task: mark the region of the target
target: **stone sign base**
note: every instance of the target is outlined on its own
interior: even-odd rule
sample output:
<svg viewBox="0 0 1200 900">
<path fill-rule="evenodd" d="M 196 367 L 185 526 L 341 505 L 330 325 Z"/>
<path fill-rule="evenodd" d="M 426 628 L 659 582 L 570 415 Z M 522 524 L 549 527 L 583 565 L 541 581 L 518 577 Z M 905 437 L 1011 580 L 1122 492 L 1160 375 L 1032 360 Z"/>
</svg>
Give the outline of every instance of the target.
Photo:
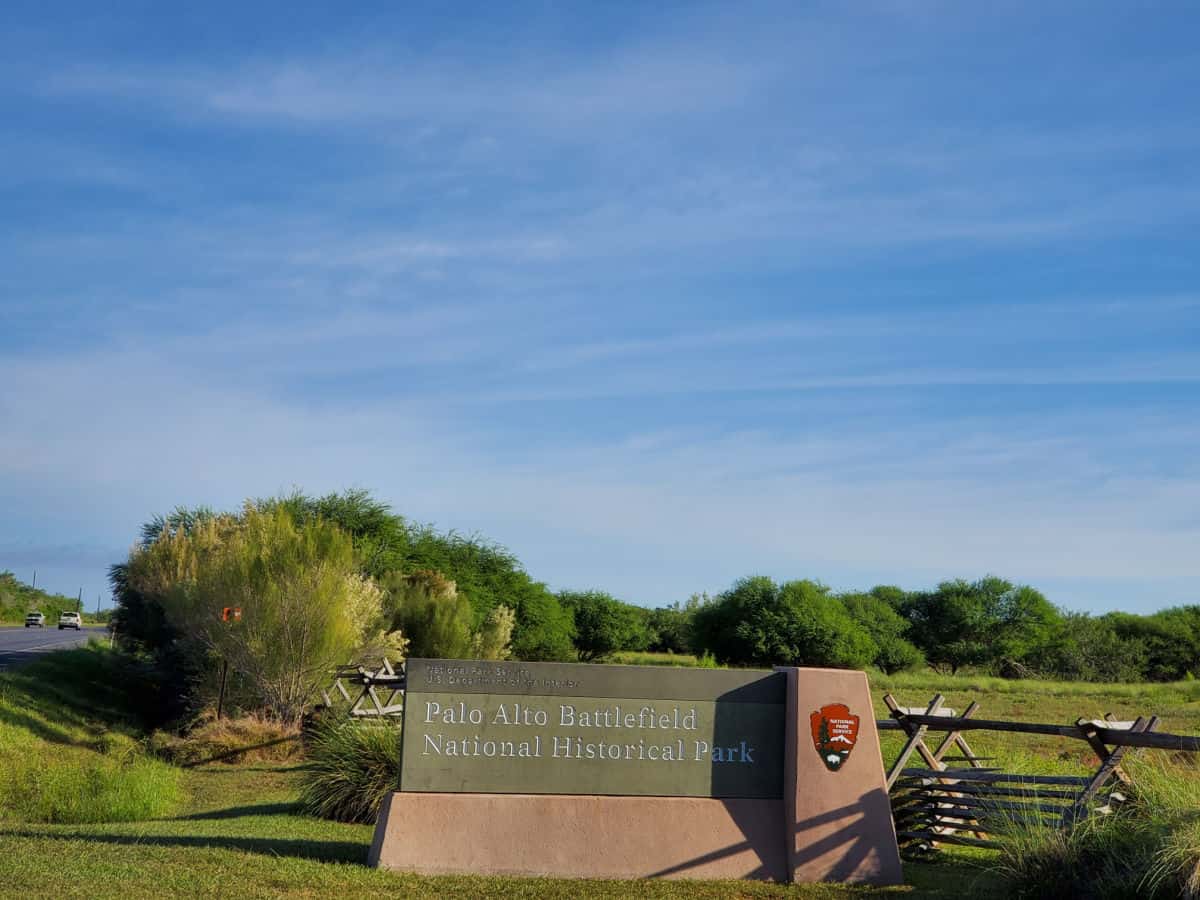
<svg viewBox="0 0 1200 900">
<path fill-rule="evenodd" d="M 785 668 L 787 681 L 784 789 L 782 799 L 727 799 L 676 797 L 469 793 L 394 792 L 384 800 L 369 857 L 370 865 L 428 874 L 465 873 L 597 878 L 638 878 L 642 877 L 856 882 L 883 885 L 902 883 L 901 867 L 866 674 L 847 670 Z M 838 757 L 832 751 L 846 742 L 852 749 Z M 826 741 L 825 751 L 818 750 L 817 739 Z"/>
<path fill-rule="evenodd" d="M 426 874 L 467 873 L 592 878 L 639 878 L 643 877 L 788 880 L 784 840 L 780 829 L 784 804 L 779 800 L 548 795 L 459 794 L 394 792 L 385 798 L 368 861 L 371 865 Z"/>
</svg>

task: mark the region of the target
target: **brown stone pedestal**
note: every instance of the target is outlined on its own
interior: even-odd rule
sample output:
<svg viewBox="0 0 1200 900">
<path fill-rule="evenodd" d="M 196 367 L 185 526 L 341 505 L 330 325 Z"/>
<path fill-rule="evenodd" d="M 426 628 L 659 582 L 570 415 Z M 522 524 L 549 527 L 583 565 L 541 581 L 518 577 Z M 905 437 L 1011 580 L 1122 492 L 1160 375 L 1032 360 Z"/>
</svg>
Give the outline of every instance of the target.
<svg viewBox="0 0 1200 900">
<path fill-rule="evenodd" d="M 430 874 L 465 873 L 597 878 L 639 878 L 643 877 L 857 882 L 884 885 L 903 882 L 866 674 L 844 670 L 780 668 L 787 678 L 784 791 L 781 799 L 474 793 L 394 792 L 384 800 L 368 862 L 374 866 Z M 830 771 L 814 743 L 809 716 L 832 704 L 844 704 L 859 720 L 857 742 L 838 770 Z"/>
<path fill-rule="evenodd" d="M 782 832 L 783 802 L 776 800 L 549 795 L 460 794 L 394 792 L 385 799 L 369 858 L 370 865 L 427 874 L 476 873 L 591 878 L 674 878 L 787 880 L 787 865 Z"/>
<path fill-rule="evenodd" d="M 886 885 L 903 883 L 900 859 L 888 796 L 876 725 L 866 675 L 859 670 L 780 668 L 788 677 L 786 720 L 787 757 L 784 790 L 786 841 L 790 879 L 797 882 L 836 881 Z M 857 743 L 839 770 L 829 771 L 816 750 L 810 728 L 810 715 L 829 703 L 844 703 L 860 718 Z"/>
</svg>

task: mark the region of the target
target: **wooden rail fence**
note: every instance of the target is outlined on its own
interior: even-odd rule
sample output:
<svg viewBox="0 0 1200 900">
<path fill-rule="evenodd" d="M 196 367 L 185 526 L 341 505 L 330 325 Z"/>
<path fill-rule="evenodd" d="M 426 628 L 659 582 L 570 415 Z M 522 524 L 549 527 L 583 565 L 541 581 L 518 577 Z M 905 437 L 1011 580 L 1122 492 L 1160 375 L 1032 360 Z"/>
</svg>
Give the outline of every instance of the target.
<svg viewBox="0 0 1200 900">
<path fill-rule="evenodd" d="M 901 707 L 889 693 L 884 699 L 892 718 L 877 720 L 878 729 L 903 731 L 908 738 L 886 776 L 898 837 L 903 847 L 926 849 L 947 843 L 995 848 L 989 832 L 1016 822 L 1068 826 L 1090 815 L 1108 814 L 1127 797 L 1119 788 L 1131 782 L 1121 763 L 1127 753 L 1142 748 L 1200 752 L 1200 737 L 1157 733 L 1158 716 L 1140 716 L 1133 721 L 1079 719 L 1073 726 L 974 718 L 980 704 L 973 702 L 960 714 L 943 706 L 944 697 L 939 693 L 924 707 Z M 1067 776 L 1008 773 L 983 765 L 987 760 L 976 755 L 963 733 L 978 730 L 1055 736 L 1085 741 L 1098 757 L 1098 766 L 1090 776 Z M 934 749 L 927 742 L 931 733 L 945 733 Z M 923 760 L 924 767 L 907 766 L 914 752 Z M 947 756 L 953 748 L 959 755 Z M 967 764 L 951 766 L 948 761 Z"/>
</svg>

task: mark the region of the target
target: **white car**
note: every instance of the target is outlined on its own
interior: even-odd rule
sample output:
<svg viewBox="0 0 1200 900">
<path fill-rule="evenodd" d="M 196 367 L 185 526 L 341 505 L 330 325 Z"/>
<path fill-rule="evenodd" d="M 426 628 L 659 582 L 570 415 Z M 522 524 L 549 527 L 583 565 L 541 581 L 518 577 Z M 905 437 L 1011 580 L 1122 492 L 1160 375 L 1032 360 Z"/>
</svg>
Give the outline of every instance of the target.
<svg viewBox="0 0 1200 900">
<path fill-rule="evenodd" d="M 25 623 L 25 628 L 34 627 L 38 627 L 40 628 L 45 626 L 45 616 L 39 611 L 33 611 L 26 616 Z"/>
<path fill-rule="evenodd" d="M 65 628 L 73 628 L 77 631 L 81 629 L 82 622 L 80 613 L 76 612 L 62 612 L 59 617 L 58 626 L 59 631 Z"/>
</svg>

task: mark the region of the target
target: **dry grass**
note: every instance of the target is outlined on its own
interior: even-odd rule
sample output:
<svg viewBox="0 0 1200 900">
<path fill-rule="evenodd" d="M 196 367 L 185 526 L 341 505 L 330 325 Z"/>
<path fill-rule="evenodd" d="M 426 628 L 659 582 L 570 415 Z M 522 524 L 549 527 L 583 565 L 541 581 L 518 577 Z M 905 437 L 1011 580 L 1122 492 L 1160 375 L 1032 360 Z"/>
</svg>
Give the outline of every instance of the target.
<svg viewBox="0 0 1200 900">
<path fill-rule="evenodd" d="M 209 709 L 183 737 L 160 731 L 151 736 L 149 743 L 155 753 L 180 765 L 190 766 L 208 762 L 242 763 L 257 762 L 287 762 L 300 759 L 304 754 L 299 729 L 258 715 L 248 715 L 233 719 L 227 718 L 217 720 L 213 711 Z"/>
</svg>

